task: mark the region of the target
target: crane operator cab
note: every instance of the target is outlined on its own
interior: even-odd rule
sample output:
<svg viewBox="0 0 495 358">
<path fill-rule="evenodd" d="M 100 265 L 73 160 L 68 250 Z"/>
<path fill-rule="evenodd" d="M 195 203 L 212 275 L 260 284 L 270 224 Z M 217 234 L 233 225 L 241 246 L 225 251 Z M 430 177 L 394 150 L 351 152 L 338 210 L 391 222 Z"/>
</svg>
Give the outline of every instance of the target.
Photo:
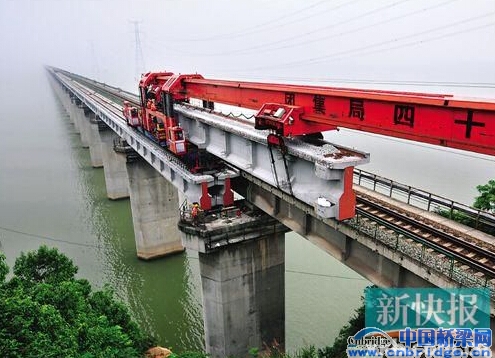
<svg viewBox="0 0 495 358">
<path fill-rule="evenodd" d="M 177 155 L 181 155 L 186 153 L 187 149 L 186 141 L 184 135 L 184 133 L 182 128 L 178 126 L 174 126 L 174 127 L 169 128 L 169 146 L 168 146 L 171 151 Z"/>
</svg>

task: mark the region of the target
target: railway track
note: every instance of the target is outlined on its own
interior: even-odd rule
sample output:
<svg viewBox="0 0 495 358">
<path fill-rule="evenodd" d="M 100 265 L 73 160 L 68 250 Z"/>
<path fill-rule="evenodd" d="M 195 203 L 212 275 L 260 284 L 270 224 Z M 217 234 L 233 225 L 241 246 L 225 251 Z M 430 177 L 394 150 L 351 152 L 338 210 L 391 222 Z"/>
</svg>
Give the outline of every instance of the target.
<svg viewBox="0 0 495 358">
<path fill-rule="evenodd" d="M 107 110 L 111 112 L 116 116 L 120 117 L 125 124 L 125 119 L 122 112 L 123 108 L 121 105 L 113 101 L 106 97 L 102 94 L 97 92 L 93 89 L 89 89 L 86 85 L 81 84 L 77 81 L 65 74 L 60 74 L 68 79 L 68 80 L 72 80 L 72 84 L 80 90 L 90 96 L 103 107 Z M 171 161 L 185 170 L 189 171 L 188 167 L 172 153 L 162 147 L 163 153 L 167 158 L 167 160 Z M 141 130 L 135 129 L 137 135 L 142 136 L 143 140 L 145 138 L 149 140 L 150 139 L 143 134 Z M 113 94 L 111 95 L 117 97 L 117 96 Z"/>
<path fill-rule="evenodd" d="M 374 200 L 366 196 L 362 195 L 357 198 L 356 212 L 368 220 L 373 221 L 387 229 L 392 230 L 397 233 L 405 240 L 410 239 L 427 247 L 432 249 L 442 255 L 452 257 L 457 261 L 459 266 L 466 265 L 471 269 L 473 274 L 480 273 L 490 278 L 495 278 L 495 252 L 479 246 L 477 244 L 456 236 L 452 233 L 448 233 L 432 224 L 428 224 L 405 214 L 399 212 L 392 207 L 379 200 Z"/>
<path fill-rule="evenodd" d="M 389 205 L 379 200 L 374 200 L 357 192 L 357 199 L 356 212 L 362 217 L 384 227 L 384 230 L 392 230 L 405 240 L 411 240 L 432 249 L 440 255 L 454 258 L 459 269 L 465 269 L 464 265 L 470 269 L 473 275 L 481 274 L 488 279 L 495 278 L 495 252 L 479 246 L 453 234 L 446 232 L 440 228 L 399 212 Z M 137 100 L 131 94 L 111 86 L 102 86 L 97 82 L 89 83 L 83 78 L 74 78 L 68 73 L 64 73 L 66 77 L 72 79 L 74 84 L 90 92 L 116 114 L 122 115 L 122 107 L 100 93 L 104 91 L 109 95 L 122 101 L 127 100 L 137 104 Z M 84 84 L 77 83 L 82 80 Z M 92 90 L 87 90 L 89 85 Z"/>
</svg>

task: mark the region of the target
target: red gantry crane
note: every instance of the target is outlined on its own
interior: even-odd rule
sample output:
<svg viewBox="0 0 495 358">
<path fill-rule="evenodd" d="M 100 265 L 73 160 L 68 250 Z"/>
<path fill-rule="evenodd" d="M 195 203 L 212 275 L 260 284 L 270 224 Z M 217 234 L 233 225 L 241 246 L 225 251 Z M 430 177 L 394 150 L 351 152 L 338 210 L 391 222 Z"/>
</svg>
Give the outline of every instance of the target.
<svg viewBox="0 0 495 358">
<path fill-rule="evenodd" d="M 262 129 L 273 129 L 280 136 L 297 136 L 335 129 L 341 127 L 433 144 L 495 156 L 495 101 L 457 98 L 451 95 L 336 88 L 330 87 L 259 83 L 191 78 L 183 79 L 182 88 L 186 96 L 259 110 L 256 116 L 256 127 Z"/>
<path fill-rule="evenodd" d="M 190 98 L 196 98 L 208 102 L 222 103 L 257 110 L 255 118 L 256 128 L 273 130 L 279 137 L 288 137 L 311 134 L 334 129 L 339 127 L 352 129 L 491 155 L 495 155 L 495 101 L 489 100 L 458 98 L 450 95 L 338 88 L 332 87 L 262 83 L 207 79 L 199 75 L 175 75 L 171 72 L 145 73 L 140 83 L 140 92 L 143 117 L 143 127 L 151 132 L 157 133 L 156 138 L 160 141 L 169 141 L 172 151 L 178 155 L 186 149 L 177 148 L 177 144 L 184 136 L 173 115 L 172 106 L 174 102 L 186 101 Z"/>
</svg>

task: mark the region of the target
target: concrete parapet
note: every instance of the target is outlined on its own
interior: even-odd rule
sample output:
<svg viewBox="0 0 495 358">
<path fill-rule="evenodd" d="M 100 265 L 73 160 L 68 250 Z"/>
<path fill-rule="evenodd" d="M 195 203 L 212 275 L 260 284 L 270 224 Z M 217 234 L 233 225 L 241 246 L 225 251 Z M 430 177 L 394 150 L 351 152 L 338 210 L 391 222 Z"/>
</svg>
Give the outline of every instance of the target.
<svg viewBox="0 0 495 358">
<path fill-rule="evenodd" d="M 247 222 L 236 223 L 236 219 L 226 221 L 222 228 L 212 229 L 210 233 L 219 240 L 213 243 L 212 249 L 199 253 L 200 271 L 202 284 L 206 350 L 214 357 L 246 357 L 250 348 L 262 348 L 264 344 L 270 345 L 276 342 L 283 349 L 285 341 L 285 251 L 284 233 L 289 229 L 264 215 Z M 189 244 L 196 245 L 195 241 L 204 239 L 209 235 L 208 230 L 200 228 L 196 239 L 190 229 L 182 236 L 189 236 L 186 240 Z M 182 231 L 186 226 L 180 225 Z M 244 240 L 246 234 L 249 238 Z"/>
<path fill-rule="evenodd" d="M 184 251 L 177 226 L 179 218 L 179 206 L 177 189 L 162 177 L 159 172 L 142 159 L 127 164 L 127 170 L 129 181 L 129 189 L 136 244 L 137 256 L 142 259 L 151 259 Z"/>
<path fill-rule="evenodd" d="M 129 197 L 128 180 L 128 176 L 126 166 L 126 158 L 125 154 L 121 154 L 114 151 L 114 139 L 118 138 L 117 134 L 111 131 L 100 131 L 99 133 L 101 144 L 102 162 L 103 162 L 107 196 L 110 199 L 115 200 Z"/>
</svg>

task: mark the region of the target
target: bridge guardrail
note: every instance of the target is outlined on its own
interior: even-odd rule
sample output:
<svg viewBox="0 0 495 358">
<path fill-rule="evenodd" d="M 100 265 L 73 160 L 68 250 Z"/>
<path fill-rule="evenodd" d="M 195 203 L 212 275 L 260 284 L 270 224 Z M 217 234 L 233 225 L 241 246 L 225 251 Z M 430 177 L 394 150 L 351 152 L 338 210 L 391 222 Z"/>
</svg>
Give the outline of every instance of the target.
<svg viewBox="0 0 495 358">
<path fill-rule="evenodd" d="M 495 232 L 495 216 L 484 211 L 420 189 L 400 183 L 390 179 L 359 169 L 354 168 L 354 183 L 382 194 L 427 211 L 443 214 L 443 215 L 484 232 L 493 235 Z"/>
</svg>

